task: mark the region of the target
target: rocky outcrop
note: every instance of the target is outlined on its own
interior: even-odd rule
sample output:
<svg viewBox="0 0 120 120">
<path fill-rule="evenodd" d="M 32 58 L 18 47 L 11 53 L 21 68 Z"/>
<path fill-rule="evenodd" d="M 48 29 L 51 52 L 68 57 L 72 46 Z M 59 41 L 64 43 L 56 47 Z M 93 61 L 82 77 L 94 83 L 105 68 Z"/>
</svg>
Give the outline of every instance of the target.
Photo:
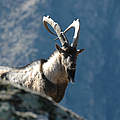
<svg viewBox="0 0 120 120">
<path fill-rule="evenodd" d="M 13 85 L 7 81 L 0 80 L 0 120 L 82 120 L 84 119 L 80 117 L 74 113 L 64 108 L 53 101 L 48 97 L 42 95 L 38 93 L 34 92 L 30 90 L 19 86 Z"/>
</svg>

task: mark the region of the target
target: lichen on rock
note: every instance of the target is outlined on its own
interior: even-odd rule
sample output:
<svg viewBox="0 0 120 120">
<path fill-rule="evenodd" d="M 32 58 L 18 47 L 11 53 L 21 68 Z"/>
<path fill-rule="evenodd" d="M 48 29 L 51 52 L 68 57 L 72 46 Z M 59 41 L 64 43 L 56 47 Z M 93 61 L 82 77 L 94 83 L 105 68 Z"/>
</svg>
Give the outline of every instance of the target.
<svg viewBox="0 0 120 120">
<path fill-rule="evenodd" d="M 51 98 L 44 96 L 36 92 L 30 90 L 26 88 L 21 87 L 16 85 L 14 85 L 9 82 L 4 80 L 0 80 L 0 120 L 82 120 L 84 119 L 80 117 L 74 113 L 70 111 L 59 105 L 53 101 L 52 102 Z"/>
</svg>

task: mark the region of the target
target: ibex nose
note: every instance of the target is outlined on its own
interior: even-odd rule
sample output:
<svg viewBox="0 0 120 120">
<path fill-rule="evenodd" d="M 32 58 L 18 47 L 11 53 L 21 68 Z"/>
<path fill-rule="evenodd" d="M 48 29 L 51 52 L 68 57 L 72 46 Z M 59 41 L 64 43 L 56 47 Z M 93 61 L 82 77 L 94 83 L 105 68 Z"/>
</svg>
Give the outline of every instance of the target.
<svg viewBox="0 0 120 120">
<path fill-rule="evenodd" d="M 74 82 L 75 73 L 75 69 L 67 69 L 68 78 L 70 82 Z"/>
<path fill-rule="evenodd" d="M 74 63 L 71 64 L 71 69 L 75 69 L 76 68 L 76 64 Z"/>
</svg>

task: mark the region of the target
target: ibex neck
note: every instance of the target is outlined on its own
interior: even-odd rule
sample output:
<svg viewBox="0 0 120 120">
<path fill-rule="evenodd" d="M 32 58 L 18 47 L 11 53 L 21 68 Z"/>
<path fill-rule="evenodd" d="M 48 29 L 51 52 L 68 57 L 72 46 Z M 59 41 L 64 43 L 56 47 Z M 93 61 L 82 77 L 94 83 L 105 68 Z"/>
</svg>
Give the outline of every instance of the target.
<svg viewBox="0 0 120 120">
<path fill-rule="evenodd" d="M 49 80 L 54 83 L 56 84 L 61 83 L 68 83 L 67 74 L 66 76 L 65 70 L 62 64 L 61 63 L 61 58 L 60 53 L 56 51 L 57 52 L 53 52 L 55 53 L 49 58 L 47 62 L 43 64 L 43 71 L 48 80 Z"/>
</svg>

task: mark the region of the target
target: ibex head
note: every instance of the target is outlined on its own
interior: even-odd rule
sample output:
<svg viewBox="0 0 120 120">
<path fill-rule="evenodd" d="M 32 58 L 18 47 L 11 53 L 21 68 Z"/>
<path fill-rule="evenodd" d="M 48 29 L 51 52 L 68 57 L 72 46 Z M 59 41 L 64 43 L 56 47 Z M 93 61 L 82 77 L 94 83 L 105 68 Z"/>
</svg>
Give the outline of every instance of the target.
<svg viewBox="0 0 120 120">
<path fill-rule="evenodd" d="M 57 36 L 60 41 L 62 45 L 62 47 L 61 47 L 57 44 L 56 43 L 56 48 L 59 52 L 61 55 L 61 64 L 63 65 L 66 72 L 68 76 L 69 81 L 70 81 L 74 82 L 74 78 L 76 69 L 76 63 L 77 57 L 80 53 L 84 51 L 84 49 L 77 50 L 77 46 L 80 30 L 80 24 L 79 19 L 73 21 L 73 22 L 63 33 L 59 25 L 57 24 L 59 23 L 54 22 L 49 16 L 45 17 L 44 15 L 43 20 L 44 25 L 49 32 L 54 35 Z M 70 45 L 65 35 L 66 32 L 72 28 L 76 29 L 75 30 L 74 37 L 73 36 L 73 41 Z M 49 29 L 47 24 L 50 24 L 56 33 L 54 33 Z"/>
</svg>

